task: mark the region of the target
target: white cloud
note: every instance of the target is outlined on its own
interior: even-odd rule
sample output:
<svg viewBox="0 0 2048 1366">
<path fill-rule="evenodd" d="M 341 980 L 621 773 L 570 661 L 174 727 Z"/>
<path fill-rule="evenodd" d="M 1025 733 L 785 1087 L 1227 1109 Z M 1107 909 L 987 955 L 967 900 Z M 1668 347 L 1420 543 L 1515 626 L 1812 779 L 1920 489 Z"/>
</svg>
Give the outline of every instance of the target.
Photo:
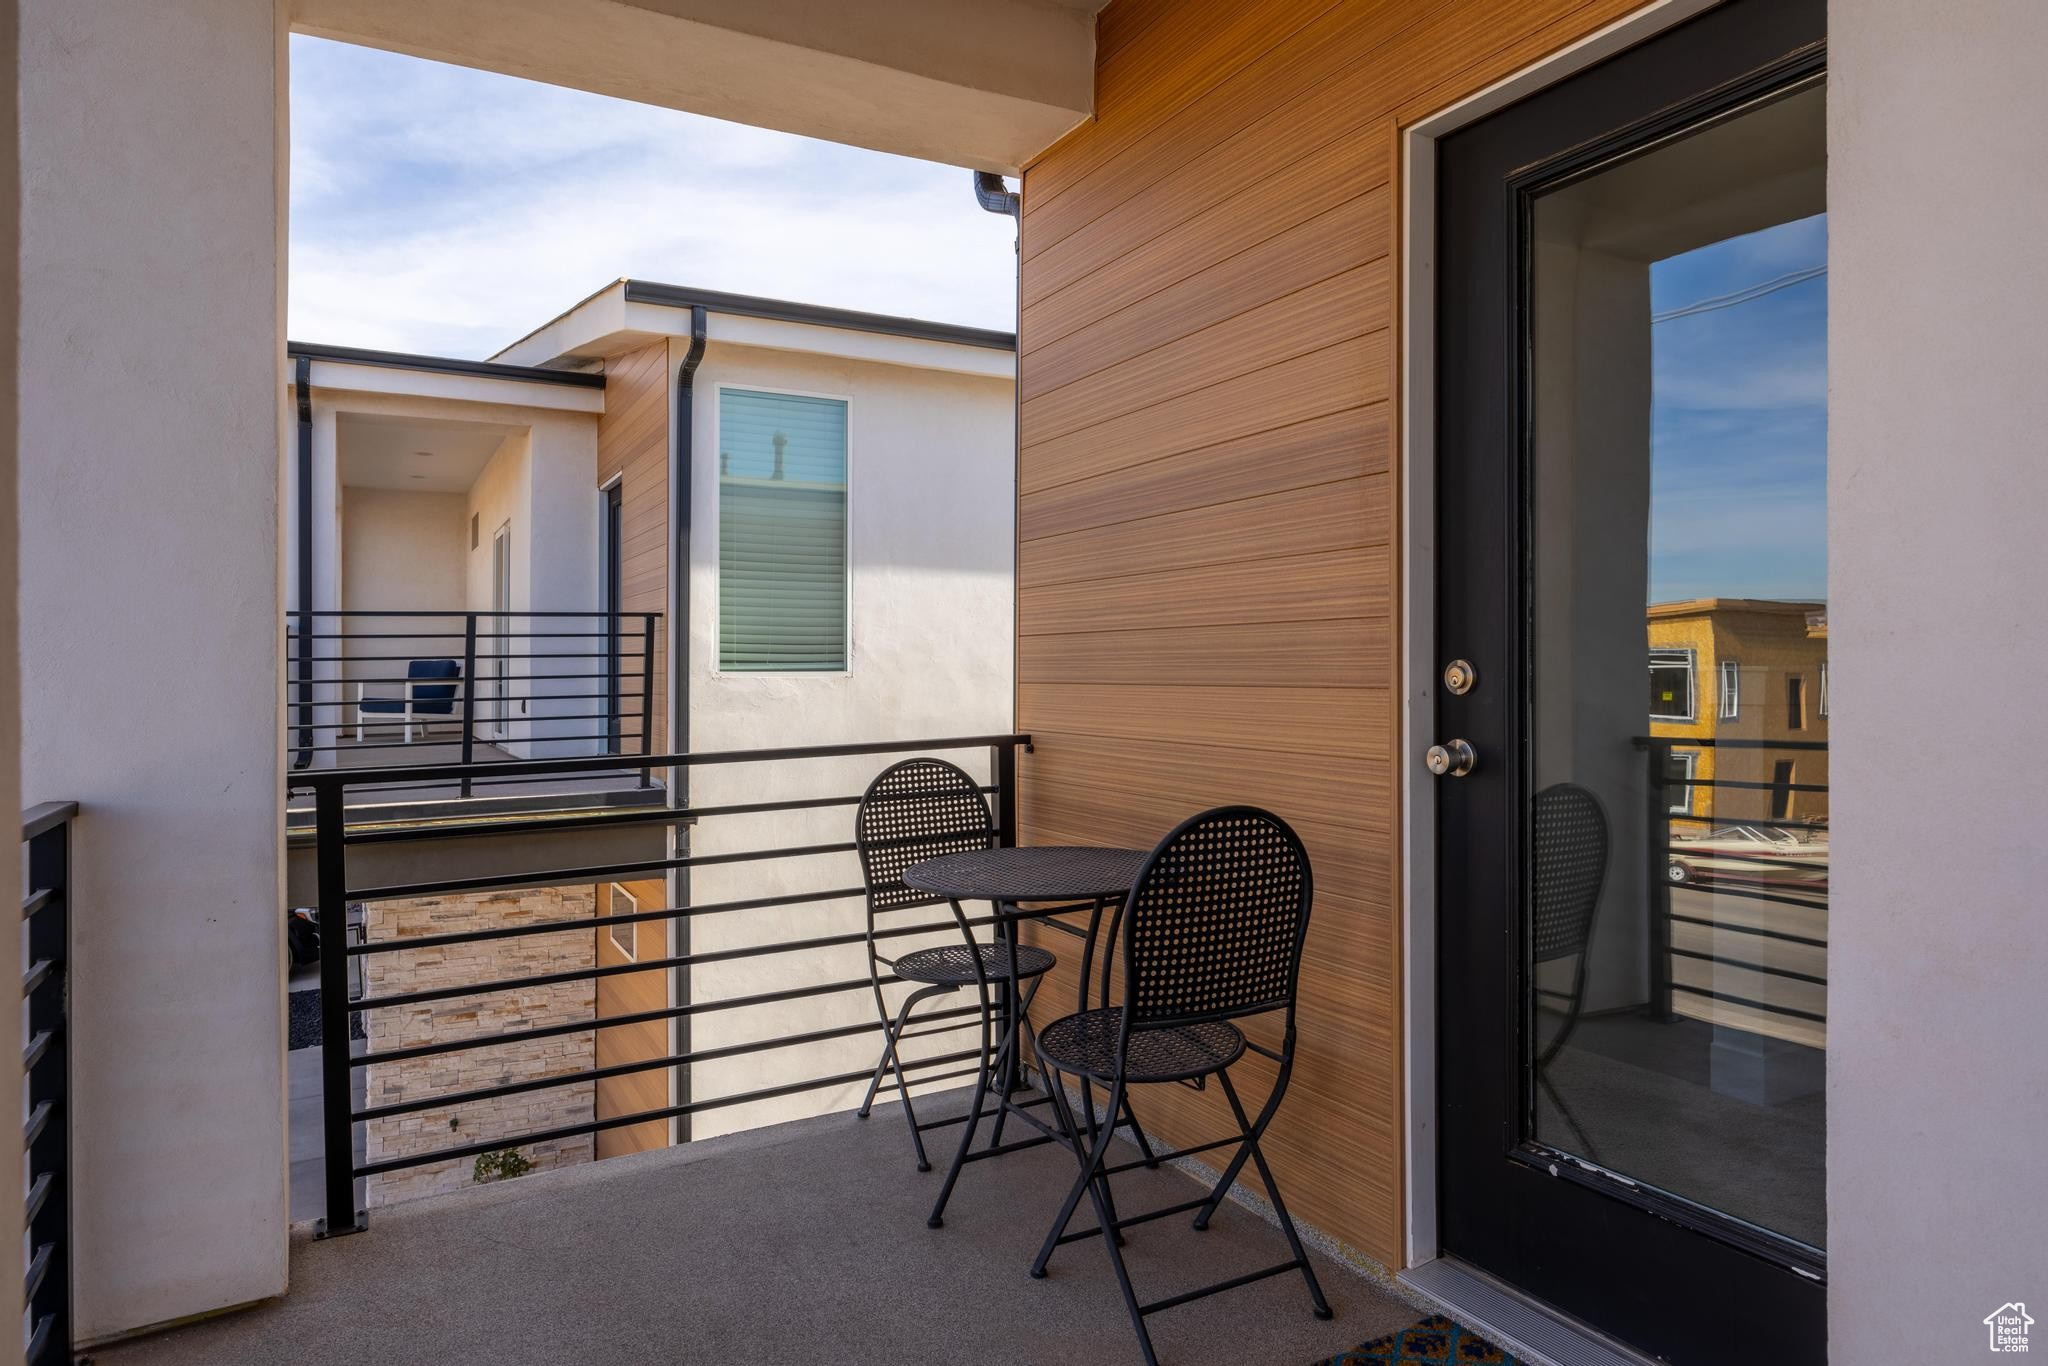
<svg viewBox="0 0 2048 1366">
<path fill-rule="evenodd" d="M 1004 328 L 1014 327 L 1014 226 L 975 205 L 965 171 L 314 39 L 294 38 L 290 335 L 294 338 L 471 356 L 486 356 L 608 282 L 626 276 Z"/>
</svg>

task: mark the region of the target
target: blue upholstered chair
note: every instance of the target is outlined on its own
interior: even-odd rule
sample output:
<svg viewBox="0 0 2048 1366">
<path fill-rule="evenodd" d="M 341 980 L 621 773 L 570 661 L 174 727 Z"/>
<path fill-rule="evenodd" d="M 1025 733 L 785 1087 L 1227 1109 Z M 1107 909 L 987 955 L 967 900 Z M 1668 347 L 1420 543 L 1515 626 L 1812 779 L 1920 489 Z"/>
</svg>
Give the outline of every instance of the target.
<svg viewBox="0 0 2048 1366">
<path fill-rule="evenodd" d="M 366 684 L 357 683 L 356 740 L 363 742 L 366 721 L 373 724 L 383 717 L 403 726 L 405 743 L 412 743 L 414 726 L 418 726 L 423 738 L 432 719 L 456 717 L 462 672 L 461 662 L 453 659 L 410 660 L 403 698 L 379 698 L 366 696 Z"/>
</svg>

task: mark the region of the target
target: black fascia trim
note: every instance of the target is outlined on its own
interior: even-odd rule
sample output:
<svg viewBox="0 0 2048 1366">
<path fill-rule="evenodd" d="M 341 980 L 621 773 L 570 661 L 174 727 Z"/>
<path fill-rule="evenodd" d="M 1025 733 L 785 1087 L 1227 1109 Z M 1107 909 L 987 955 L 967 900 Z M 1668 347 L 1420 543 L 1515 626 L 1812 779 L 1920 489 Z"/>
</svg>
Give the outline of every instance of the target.
<svg viewBox="0 0 2048 1366">
<path fill-rule="evenodd" d="M 567 386 L 603 389 L 606 377 L 601 373 L 570 371 L 334 345 L 287 341 L 288 357 L 336 363 L 368 365 L 494 379 L 558 384 Z"/>
<path fill-rule="evenodd" d="M 877 333 L 1014 352 L 1017 346 L 1015 333 L 902 317 L 629 279 L 624 282 L 624 301 L 682 308 L 702 307 L 710 312 Z"/>
</svg>

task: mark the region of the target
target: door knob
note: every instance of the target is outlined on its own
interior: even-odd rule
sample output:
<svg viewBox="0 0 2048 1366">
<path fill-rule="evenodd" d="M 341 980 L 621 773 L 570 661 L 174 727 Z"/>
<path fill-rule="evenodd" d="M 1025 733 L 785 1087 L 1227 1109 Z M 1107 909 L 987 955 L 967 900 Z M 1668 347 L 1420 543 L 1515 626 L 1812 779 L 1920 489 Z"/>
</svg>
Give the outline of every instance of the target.
<svg viewBox="0 0 2048 1366">
<path fill-rule="evenodd" d="M 1463 739 L 1453 739 L 1445 743 L 1433 745 L 1426 752 L 1425 763 L 1430 772 L 1436 776 L 1462 777 L 1471 773 L 1476 765 L 1476 754 L 1470 743 Z"/>
</svg>

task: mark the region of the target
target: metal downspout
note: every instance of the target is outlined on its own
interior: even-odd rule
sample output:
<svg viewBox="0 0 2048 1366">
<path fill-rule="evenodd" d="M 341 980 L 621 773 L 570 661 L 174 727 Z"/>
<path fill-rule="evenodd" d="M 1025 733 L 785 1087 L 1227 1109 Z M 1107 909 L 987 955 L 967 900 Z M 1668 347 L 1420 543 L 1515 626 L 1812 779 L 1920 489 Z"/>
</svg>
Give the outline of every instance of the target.
<svg viewBox="0 0 2048 1366">
<path fill-rule="evenodd" d="M 302 355 L 295 357 L 294 386 L 297 410 L 297 552 L 296 556 L 297 644 L 295 663 L 298 721 L 298 743 L 292 766 L 294 770 L 302 770 L 312 765 L 314 737 L 312 622 L 313 538 L 313 430 L 310 391 L 310 357 Z"/>
<path fill-rule="evenodd" d="M 694 518 L 694 377 L 705 353 L 708 315 L 703 304 L 690 309 L 690 345 L 678 370 L 669 480 L 671 494 L 668 638 L 669 681 L 669 752 L 686 754 L 690 747 L 690 660 L 692 527 Z M 668 775 L 670 807 L 689 806 L 689 768 L 672 768 Z M 690 906 L 689 870 L 679 868 L 670 875 L 670 904 L 678 909 Z M 693 1002 L 689 967 L 675 968 L 671 993 L 673 1005 L 684 1008 Z M 672 921 L 672 954 L 681 957 L 690 954 L 690 918 L 678 917 Z M 680 1063 L 674 1071 L 674 1104 L 687 1105 L 693 1099 L 689 1065 Z M 675 1056 L 687 1055 L 691 1048 L 691 1017 L 676 1016 L 672 1043 Z M 671 857 L 689 856 L 689 828 L 671 823 Z M 674 1142 L 691 1142 L 693 1117 L 686 1113 L 675 1118 Z"/>
</svg>

